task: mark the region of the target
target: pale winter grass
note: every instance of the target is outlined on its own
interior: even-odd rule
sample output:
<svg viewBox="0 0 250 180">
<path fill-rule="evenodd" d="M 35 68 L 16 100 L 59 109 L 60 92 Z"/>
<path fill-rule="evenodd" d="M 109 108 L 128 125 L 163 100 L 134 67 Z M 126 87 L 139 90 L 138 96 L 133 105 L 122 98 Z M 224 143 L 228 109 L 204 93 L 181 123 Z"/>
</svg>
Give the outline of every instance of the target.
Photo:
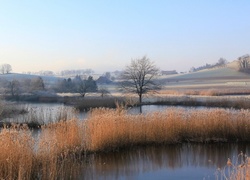
<svg viewBox="0 0 250 180">
<path fill-rule="evenodd" d="M 228 158 L 227 164 L 224 168 L 220 169 L 217 170 L 216 177 L 217 180 L 249 180 L 250 178 L 250 161 L 249 157 L 241 152 L 242 153 L 238 155 L 237 158 L 232 161 L 232 160 Z"/>
<path fill-rule="evenodd" d="M 23 114 L 15 115 L 15 116 L 3 119 L 1 123 L 0 122 L 0 126 L 4 126 L 5 125 L 9 127 L 13 124 L 18 124 L 22 125 L 26 124 L 29 128 L 36 129 L 40 129 L 42 125 L 55 123 L 57 122 L 64 121 L 72 119 L 76 116 L 77 112 L 74 108 L 61 106 L 63 107 L 32 107 L 23 105 L 21 106 L 16 105 L 11 107 L 11 109 L 21 107 L 27 111 L 27 112 Z"/>
<path fill-rule="evenodd" d="M 0 122 L 3 118 L 7 118 L 10 117 L 14 115 L 24 114 L 28 112 L 27 111 L 23 106 L 18 105 L 14 103 L 7 102 L 0 99 Z"/>
<path fill-rule="evenodd" d="M 125 148 L 136 145 L 159 144 L 164 144 L 186 142 L 206 142 L 249 141 L 250 137 L 250 124 L 249 119 L 250 111 L 246 110 L 237 111 L 216 109 L 210 110 L 199 110 L 171 109 L 166 111 L 143 115 L 130 115 L 121 107 L 117 109 L 95 109 L 91 111 L 87 120 L 83 121 L 75 119 L 50 124 L 42 127 L 40 136 L 35 140 L 27 128 L 13 127 L 9 129 L 2 129 L 0 133 L 0 179 L 76 179 L 82 165 L 81 161 L 86 160 L 86 156 L 81 156 L 92 152 L 116 150 L 120 148 Z"/>
</svg>

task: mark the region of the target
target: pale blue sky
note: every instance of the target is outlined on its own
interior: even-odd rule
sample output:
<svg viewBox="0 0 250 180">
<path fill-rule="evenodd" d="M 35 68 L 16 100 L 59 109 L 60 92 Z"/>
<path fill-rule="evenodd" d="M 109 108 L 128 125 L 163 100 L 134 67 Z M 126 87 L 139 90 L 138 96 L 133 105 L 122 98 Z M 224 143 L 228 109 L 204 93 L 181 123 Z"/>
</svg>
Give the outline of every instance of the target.
<svg viewBox="0 0 250 180">
<path fill-rule="evenodd" d="M 67 69 L 83 69 L 90 68 L 99 73 L 107 71 L 122 70 L 124 66 L 130 63 L 131 58 L 139 58 L 146 55 L 159 67 L 163 70 L 187 71 L 193 66 L 197 67 L 207 63 L 215 63 L 221 56 L 231 61 L 242 55 L 250 52 L 250 0 L 161 0 L 126 0 L 122 1 L 114 0 L 85 1 L 67 0 L 0 0 L 0 64 L 5 63 L 11 64 L 14 72 L 49 70 L 57 71 Z"/>
</svg>

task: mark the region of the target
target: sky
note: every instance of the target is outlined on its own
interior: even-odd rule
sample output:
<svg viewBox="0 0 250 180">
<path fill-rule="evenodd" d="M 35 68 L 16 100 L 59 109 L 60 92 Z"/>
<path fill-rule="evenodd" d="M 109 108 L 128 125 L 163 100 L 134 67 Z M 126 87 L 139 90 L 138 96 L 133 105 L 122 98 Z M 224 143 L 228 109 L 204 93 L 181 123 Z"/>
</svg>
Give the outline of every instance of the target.
<svg viewBox="0 0 250 180">
<path fill-rule="evenodd" d="M 180 72 L 188 71 L 192 66 L 196 67 L 215 63 L 222 57 L 230 62 L 245 54 L 250 53 L 250 0 L 244 0 L 129 0 L 44 0 L 40 1 L 32 0 L 0 0 L 0 64 L 6 63 L 11 65 L 14 72 L 34 72 L 42 70 L 51 70 L 55 72 L 68 69 L 92 69 L 97 73 L 102 73 L 109 71 L 121 70 L 131 63 L 131 59 L 141 58 L 146 55 L 158 67 L 162 70 L 176 70 Z"/>
</svg>

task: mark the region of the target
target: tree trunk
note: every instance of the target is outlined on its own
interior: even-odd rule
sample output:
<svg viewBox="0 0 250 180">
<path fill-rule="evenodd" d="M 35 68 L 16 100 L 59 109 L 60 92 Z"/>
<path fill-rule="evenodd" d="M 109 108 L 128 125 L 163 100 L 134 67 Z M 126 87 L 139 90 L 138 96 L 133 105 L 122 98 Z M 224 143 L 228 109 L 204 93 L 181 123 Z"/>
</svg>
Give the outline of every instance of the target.
<svg viewBox="0 0 250 180">
<path fill-rule="evenodd" d="M 142 94 L 139 94 L 139 103 L 141 106 L 142 102 Z"/>
</svg>

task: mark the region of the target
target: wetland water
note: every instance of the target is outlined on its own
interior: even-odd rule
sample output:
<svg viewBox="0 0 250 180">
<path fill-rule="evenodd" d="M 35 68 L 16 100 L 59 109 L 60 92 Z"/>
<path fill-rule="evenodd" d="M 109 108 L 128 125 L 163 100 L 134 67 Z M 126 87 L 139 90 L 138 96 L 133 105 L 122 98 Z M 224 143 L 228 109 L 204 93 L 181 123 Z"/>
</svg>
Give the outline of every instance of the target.
<svg viewBox="0 0 250 180">
<path fill-rule="evenodd" d="M 212 180 L 221 178 L 221 174 L 217 169 L 219 168 L 225 172 L 228 172 L 228 167 L 226 167 L 227 159 L 230 158 L 235 162 L 241 152 L 248 155 L 250 154 L 250 144 L 241 144 L 221 143 L 207 144 L 185 143 L 183 144 L 159 146 L 137 147 L 132 147 L 126 150 L 122 150 L 115 152 L 93 154 L 88 156 L 87 161 L 79 171 L 78 175 L 73 179 L 79 179 L 94 180 L 98 179 L 105 180 L 115 179 L 120 180 L 134 179 L 139 180 L 155 179 L 192 180 L 201 179 Z M 86 118 L 87 114 L 83 113 L 76 114 L 71 107 L 60 104 L 25 104 L 30 111 L 30 114 L 22 115 L 19 117 L 21 121 L 28 118 L 32 118 L 37 112 L 45 122 L 49 119 L 55 119 L 62 114 L 61 111 L 64 110 L 68 112 L 67 117 L 75 116 L 81 119 Z M 141 110 L 145 113 L 164 110 L 172 107 L 166 106 L 161 106 L 152 105 L 148 106 L 143 106 Z M 141 111 L 139 107 L 128 109 L 128 113 L 137 114 Z M 190 107 L 177 107 L 180 108 L 190 109 Z"/>
<path fill-rule="evenodd" d="M 82 167 L 81 175 L 79 175 L 78 179 L 96 179 L 107 180 L 111 179 L 124 180 L 149 180 L 154 179 L 161 180 L 202 180 L 204 179 L 209 180 L 220 179 L 221 175 L 219 168 L 225 172 L 228 172 L 228 167 L 226 166 L 227 158 L 230 157 L 234 163 L 239 158 L 238 155 L 241 151 L 244 153 L 249 154 L 250 149 L 250 145 L 242 144 L 186 144 L 170 145 L 132 148 L 128 150 L 122 150 L 118 152 L 114 152 L 91 155 L 89 162 L 83 169 Z"/>
</svg>

